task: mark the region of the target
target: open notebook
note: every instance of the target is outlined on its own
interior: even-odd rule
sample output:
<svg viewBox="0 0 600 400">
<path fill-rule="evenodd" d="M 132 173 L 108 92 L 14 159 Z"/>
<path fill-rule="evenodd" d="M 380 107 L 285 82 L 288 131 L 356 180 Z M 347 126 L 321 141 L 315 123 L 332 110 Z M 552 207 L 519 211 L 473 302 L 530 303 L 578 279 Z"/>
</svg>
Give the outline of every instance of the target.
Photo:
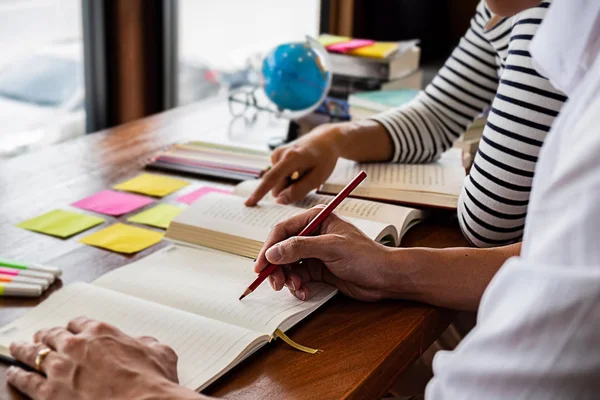
<svg viewBox="0 0 600 400">
<path fill-rule="evenodd" d="M 113 324 L 132 336 L 149 335 L 172 347 L 179 356 L 178 371 L 181 385 L 194 390 L 201 390 L 258 349 L 268 343 L 277 328 L 285 331 L 323 304 L 337 292 L 332 286 L 318 283 L 311 283 L 311 298 L 303 303 L 285 291 L 275 293 L 268 284 L 262 285 L 242 302 L 237 298 L 256 277 L 252 270 L 252 260 L 217 251 L 174 245 L 136 262 L 108 273 L 91 284 L 77 283 L 61 289 L 19 320 L 0 329 L 0 351 L 8 355 L 8 345 L 14 340 L 30 340 L 38 329 L 66 325 L 69 320 L 82 315 Z"/>
<path fill-rule="evenodd" d="M 320 188 L 320 192 L 330 194 L 336 194 L 343 189 L 347 182 L 362 169 L 367 173 L 368 179 L 353 191 L 352 196 L 362 198 L 393 202 L 453 209 L 457 208 L 458 198 L 460 194 L 466 174 L 462 162 L 461 149 L 451 149 L 444 153 L 438 161 L 428 164 L 406 164 L 380 163 L 360 164 L 344 159 L 339 160 L 332 174 Z"/>
<path fill-rule="evenodd" d="M 283 206 L 267 201 L 256 207 L 244 207 L 244 196 L 255 188 L 248 182 L 236 188 L 236 196 L 213 193 L 202 197 L 181 213 L 171 224 L 166 234 L 167 238 L 180 243 L 160 251 L 141 260 L 108 273 L 91 284 L 79 283 L 67 286 L 51 296 L 40 305 L 20 319 L 0 329 L 0 352 L 7 353 L 9 344 L 16 340 L 30 340 L 38 329 L 66 325 L 69 320 L 81 315 L 111 323 L 133 336 L 149 335 L 172 347 L 179 356 L 178 369 L 181 385 L 200 391 L 272 339 L 277 329 L 284 332 L 335 295 L 336 289 L 323 283 L 311 283 L 311 298 L 303 303 L 285 291 L 275 292 L 265 283 L 241 302 L 238 297 L 256 277 L 251 264 L 274 224 L 314 204 L 331 201 L 329 196 L 311 195 L 297 206 Z M 357 218 L 348 218 L 368 236 L 383 243 L 398 245 L 402 234 L 425 215 L 419 210 L 347 198 L 338 208 L 340 214 Z"/>
<path fill-rule="evenodd" d="M 271 229 L 275 224 L 301 212 L 312 205 L 329 201 L 328 196 L 313 195 L 299 204 L 303 207 L 281 205 L 266 201 L 255 207 L 246 207 L 241 192 L 246 193 L 247 187 L 242 186 L 236 189 L 238 196 L 216 193 L 203 196 L 177 216 L 171 223 L 166 234 L 166 238 L 176 242 L 207 247 L 251 258 L 256 258 Z M 399 246 L 402 235 L 412 226 L 423 219 L 424 214 L 419 210 L 370 202 L 346 199 L 338 208 L 339 214 L 344 216 L 370 238 L 386 245 Z"/>
</svg>

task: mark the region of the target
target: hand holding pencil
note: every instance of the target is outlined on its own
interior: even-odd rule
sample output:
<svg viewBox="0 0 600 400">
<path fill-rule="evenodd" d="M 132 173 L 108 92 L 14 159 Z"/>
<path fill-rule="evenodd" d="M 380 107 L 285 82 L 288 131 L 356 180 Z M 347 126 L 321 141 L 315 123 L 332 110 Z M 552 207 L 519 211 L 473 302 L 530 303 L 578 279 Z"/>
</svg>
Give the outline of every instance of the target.
<svg viewBox="0 0 600 400">
<path fill-rule="evenodd" d="M 316 258 L 325 261 L 329 260 L 329 249 L 333 250 L 330 254 L 335 254 L 335 245 L 340 245 L 338 250 L 342 250 L 347 244 L 352 245 L 352 241 L 363 244 L 365 248 L 359 246 L 354 249 L 364 250 L 364 257 L 371 257 L 384 247 L 367 237 L 359 230 L 351 224 L 344 221 L 331 214 L 336 207 L 365 179 L 366 174 L 361 172 L 325 207 L 316 207 L 308 211 L 293 217 L 277 225 L 267 239 L 255 264 L 255 270 L 260 276 L 248 287 L 240 299 L 249 294 L 268 278 L 274 289 L 281 290 L 284 284 L 290 288 L 299 299 L 304 300 L 308 298 L 309 292 L 309 287 L 302 287 L 302 283 L 311 280 L 310 275 L 303 272 L 303 280 L 293 273 L 287 273 L 276 265 L 286 266 L 287 272 L 291 271 L 287 266 L 292 265 L 301 260 Z M 339 240 L 343 234 L 351 240 L 347 243 Z M 311 261 L 303 263 L 303 268 L 311 267 Z M 309 236 L 316 232 L 322 236 Z M 328 278 L 334 277 L 330 273 L 326 272 Z M 324 280 L 325 275 L 321 275 L 320 280 Z M 328 279 L 331 284 L 336 279 Z M 376 262 L 378 257 L 373 257 Z"/>
</svg>

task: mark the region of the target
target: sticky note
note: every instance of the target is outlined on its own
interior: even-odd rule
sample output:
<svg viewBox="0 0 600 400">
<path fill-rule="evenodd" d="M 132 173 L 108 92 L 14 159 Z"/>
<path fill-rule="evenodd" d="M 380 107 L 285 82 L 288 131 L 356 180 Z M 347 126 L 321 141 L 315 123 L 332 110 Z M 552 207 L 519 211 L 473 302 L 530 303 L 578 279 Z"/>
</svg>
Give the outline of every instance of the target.
<svg viewBox="0 0 600 400">
<path fill-rule="evenodd" d="M 67 238 L 81 232 L 103 223 L 105 220 L 98 217 L 60 210 L 54 210 L 29 220 L 17 224 L 16 226 L 29 230 L 54 236 L 61 238 Z"/>
<path fill-rule="evenodd" d="M 365 39 L 353 39 L 347 42 L 330 44 L 331 45 L 326 46 L 326 50 L 333 52 L 346 53 L 352 50 L 367 46 L 373 45 L 376 41 Z"/>
<path fill-rule="evenodd" d="M 155 200 L 147 197 L 132 194 L 116 192 L 109 190 L 105 190 L 87 198 L 81 200 L 72 204 L 75 207 L 108 215 L 117 216 L 125 214 L 150 204 Z"/>
<path fill-rule="evenodd" d="M 176 199 L 176 201 L 187 204 L 191 204 L 195 201 L 201 197 L 206 195 L 210 193 L 217 193 L 232 194 L 232 190 L 229 190 L 212 187 L 207 186 L 196 190 L 192 192 L 182 196 Z"/>
<path fill-rule="evenodd" d="M 182 180 L 160 175 L 150 174 L 143 174 L 115 186 L 114 189 L 144 194 L 157 197 L 163 197 L 172 193 L 190 184 Z"/>
<path fill-rule="evenodd" d="M 167 229 L 170 223 L 183 209 L 183 208 L 167 204 L 161 204 L 156 206 L 128 218 L 127 221 Z"/>
<path fill-rule="evenodd" d="M 333 44 L 341 43 L 350 41 L 353 38 L 349 37 L 339 36 L 326 34 L 322 34 L 317 39 L 320 43 L 322 46 L 326 47 Z"/>
<path fill-rule="evenodd" d="M 124 224 L 118 223 L 94 233 L 81 239 L 80 242 L 88 245 L 102 248 L 116 252 L 128 254 L 135 253 L 145 249 L 158 243 L 162 240 L 163 235 L 153 231 Z"/>
</svg>

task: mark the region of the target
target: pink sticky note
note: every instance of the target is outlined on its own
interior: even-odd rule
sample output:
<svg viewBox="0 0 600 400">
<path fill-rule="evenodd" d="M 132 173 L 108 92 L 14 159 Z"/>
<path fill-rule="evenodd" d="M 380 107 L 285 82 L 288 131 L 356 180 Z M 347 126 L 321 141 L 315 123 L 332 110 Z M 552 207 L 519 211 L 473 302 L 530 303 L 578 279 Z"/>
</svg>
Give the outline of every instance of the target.
<svg viewBox="0 0 600 400">
<path fill-rule="evenodd" d="M 91 211 L 112 216 L 117 216 L 125 214 L 145 206 L 153 202 L 153 199 L 143 196 L 127 193 L 123 193 L 109 190 L 105 190 L 94 195 L 78 201 L 72 204 L 72 206 Z"/>
<path fill-rule="evenodd" d="M 187 204 L 191 204 L 195 201 L 201 197 L 206 195 L 210 193 L 215 193 L 232 194 L 231 190 L 220 189 L 218 188 L 205 186 L 192 192 L 182 196 L 176 199 L 176 201 Z"/>
<path fill-rule="evenodd" d="M 332 52 L 345 53 L 358 48 L 369 46 L 374 44 L 375 42 L 374 40 L 362 39 L 354 39 L 349 41 L 340 43 L 335 43 L 330 45 L 326 47 L 327 50 Z"/>
</svg>

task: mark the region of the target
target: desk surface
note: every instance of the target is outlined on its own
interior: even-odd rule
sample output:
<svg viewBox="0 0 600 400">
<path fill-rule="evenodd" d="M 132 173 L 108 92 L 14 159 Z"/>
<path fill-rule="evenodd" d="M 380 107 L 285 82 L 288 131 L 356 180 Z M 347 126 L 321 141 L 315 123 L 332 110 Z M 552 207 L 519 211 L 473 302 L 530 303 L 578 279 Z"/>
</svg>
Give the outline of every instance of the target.
<svg viewBox="0 0 600 400">
<path fill-rule="evenodd" d="M 68 209 L 68 204 L 107 188 L 140 172 L 147 159 L 163 147 L 172 143 L 194 139 L 205 139 L 235 142 L 261 142 L 263 137 L 236 137 L 235 131 L 228 131 L 227 123 L 230 119 L 224 104 L 215 101 L 173 111 L 16 158 L 0 162 L 0 254 L 4 257 L 44 262 L 61 267 L 64 271 L 62 282 L 56 282 L 46 295 L 66 284 L 77 281 L 89 282 L 108 271 L 150 254 L 166 244 L 162 243 L 132 257 L 128 257 L 79 244 L 77 240 L 88 232 L 64 241 L 16 228 L 14 224 L 56 208 Z M 291 331 L 292 337 L 302 343 L 319 347 L 325 352 L 312 356 L 297 352 L 280 343 L 272 343 L 207 389 L 207 393 L 227 398 L 244 399 L 283 398 L 375 398 L 389 389 L 389 382 L 415 360 L 447 327 L 451 318 L 451 312 L 419 304 L 393 301 L 368 304 L 338 296 Z M 404 245 L 439 247 L 467 245 L 454 222 L 428 222 L 413 229 L 404 240 Z M 0 298 L 0 326 L 12 321 L 44 299 L 31 300 Z M 0 365 L 0 399 L 19 398 L 4 382 L 4 367 Z M 203 180 L 188 179 L 199 187 Z M 176 194 L 161 200 L 168 203 Z"/>
</svg>

